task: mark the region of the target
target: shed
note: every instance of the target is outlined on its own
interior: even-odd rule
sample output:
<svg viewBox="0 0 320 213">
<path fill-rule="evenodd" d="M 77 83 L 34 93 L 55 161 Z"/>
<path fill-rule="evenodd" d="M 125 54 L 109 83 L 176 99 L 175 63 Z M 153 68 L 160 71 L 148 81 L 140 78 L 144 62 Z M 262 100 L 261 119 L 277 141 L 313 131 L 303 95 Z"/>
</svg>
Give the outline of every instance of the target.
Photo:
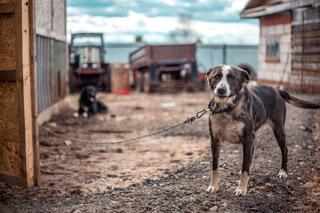
<svg viewBox="0 0 320 213">
<path fill-rule="evenodd" d="M 37 135 L 37 123 L 49 109 L 66 95 L 67 67 L 66 19 L 66 0 L 0 0 L 0 108 L 0 180 L 14 185 L 31 186 L 39 183 L 39 159 Z"/>
<path fill-rule="evenodd" d="M 270 84 L 281 85 L 283 88 L 303 92 L 316 93 L 320 93 L 320 2 L 313 0 L 250 0 L 241 12 L 241 18 L 259 18 L 260 22 L 260 42 L 258 52 L 258 77 L 261 82 Z"/>
</svg>

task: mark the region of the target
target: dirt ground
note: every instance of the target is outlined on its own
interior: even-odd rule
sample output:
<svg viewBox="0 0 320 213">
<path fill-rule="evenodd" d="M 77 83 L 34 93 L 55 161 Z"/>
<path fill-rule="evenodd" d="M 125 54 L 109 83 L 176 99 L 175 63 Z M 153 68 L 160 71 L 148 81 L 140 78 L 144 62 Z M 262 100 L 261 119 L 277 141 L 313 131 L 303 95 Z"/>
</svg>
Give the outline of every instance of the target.
<svg viewBox="0 0 320 213">
<path fill-rule="evenodd" d="M 208 115 L 188 126 L 157 136 L 145 139 L 133 144 L 111 145 L 81 143 L 74 140 L 64 140 L 70 137 L 84 140 L 109 142 L 148 133 L 155 129 L 179 122 L 204 107 L 210 100 L 209 93 L 180 93 L 182 94 L 158 95 L 134 94 L 122 96 L 100 94 L 99 96 L 108 106 L 111 112 L 88 118 L 73 118 L 72 113 L 77 109 L 77 96 L 70 97 L 69 102 L 70 106 L 54 117 L 40 129 L 41 186 L 24 189 L 0 183 L 0 210 L 10 212 L 14 210 L 68 212 L 93 212 L 120 211 L 124 212 L 161 211 L 171 212 L 218 211 L 260 211 L 264 212 L 279 211 L 297 211 L 320 212 L 320 112 L 295 108 L 288 105 L 287 121 L 286 125 L 289 156 L 289 178 L 281 181 L 276 177 L 280 164 L 280 151 L 269 127 L 264 126 L 256 134 L 256 145 L 247 197 L 234 197 L 233 191 L 237 185 L 238 176 L 241 165 L 241 146 L 223 142 L 220 165 L 222 175 L 219 191 L 215 194 L 206 192 L 210 177 L 210 160 L 209 135 L 207 123 Z M 46 128 L 64 137 L 60 138 L 45 131 Z M 320 96 L 299 96 L 304 98 L 319 100 Z"/>
</svg>

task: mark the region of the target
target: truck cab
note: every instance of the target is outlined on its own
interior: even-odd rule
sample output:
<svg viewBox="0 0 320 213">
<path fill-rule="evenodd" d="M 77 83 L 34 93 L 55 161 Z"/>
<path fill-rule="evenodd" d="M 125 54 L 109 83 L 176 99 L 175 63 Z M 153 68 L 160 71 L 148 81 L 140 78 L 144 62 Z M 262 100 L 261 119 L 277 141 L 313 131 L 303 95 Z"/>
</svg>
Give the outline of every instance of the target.
<svg viewBox="0 0 320 213">
<path fill-rule="evenodd" d="M 105 52 L 104 47 L 103 33 L 76 33 L 71 35 L 71 40 L 69 50 L 69 59 L 70 63 L 69 74 L 69 84 L 70 92 L 75 92 L 79 90 L 83 87 L 87 85 L 92 85 L 103 91 L 109 92 L 111 89 L 111 72 L 109 64 L 105 62 L 104 56 Z"/>
</svg>

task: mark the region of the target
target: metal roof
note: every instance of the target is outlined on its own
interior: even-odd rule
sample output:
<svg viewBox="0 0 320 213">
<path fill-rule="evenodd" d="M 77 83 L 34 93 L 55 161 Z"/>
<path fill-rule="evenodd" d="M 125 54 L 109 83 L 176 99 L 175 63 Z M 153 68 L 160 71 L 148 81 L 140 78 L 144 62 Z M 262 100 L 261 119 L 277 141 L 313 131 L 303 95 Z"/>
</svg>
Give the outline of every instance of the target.
<svg viewBox="0 0 320 213">
<path fill-rule="evenodd" d="M 301 7 L 319 7 L 320 5 L 320 1 L 316 0 L 250 0 L 245 7 L 240 13 L 241 18 L 258 18 L 260 17 L 269 15 L 279 13 Z"/>
</svg>

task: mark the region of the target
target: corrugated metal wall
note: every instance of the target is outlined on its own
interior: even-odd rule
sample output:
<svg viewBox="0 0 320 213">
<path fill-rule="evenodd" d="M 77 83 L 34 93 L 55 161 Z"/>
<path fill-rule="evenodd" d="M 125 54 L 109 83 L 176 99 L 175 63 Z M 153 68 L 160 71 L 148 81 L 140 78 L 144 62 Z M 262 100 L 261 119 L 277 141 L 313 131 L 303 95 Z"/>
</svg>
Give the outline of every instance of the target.
<svg viewBox="0 0 320 213">
<path fill-rule="evenodd" d="M 67 72 L 66 63 L 67 55 L 66 47 L 67 47 L 65 42 L 60 41 L 49 38 L 43 36 L 37 35 L 36 38 L 36 47 L 37 79 L 38 113 L 40 113 L 65 96 L 67 91 Z"/>
</svg>

